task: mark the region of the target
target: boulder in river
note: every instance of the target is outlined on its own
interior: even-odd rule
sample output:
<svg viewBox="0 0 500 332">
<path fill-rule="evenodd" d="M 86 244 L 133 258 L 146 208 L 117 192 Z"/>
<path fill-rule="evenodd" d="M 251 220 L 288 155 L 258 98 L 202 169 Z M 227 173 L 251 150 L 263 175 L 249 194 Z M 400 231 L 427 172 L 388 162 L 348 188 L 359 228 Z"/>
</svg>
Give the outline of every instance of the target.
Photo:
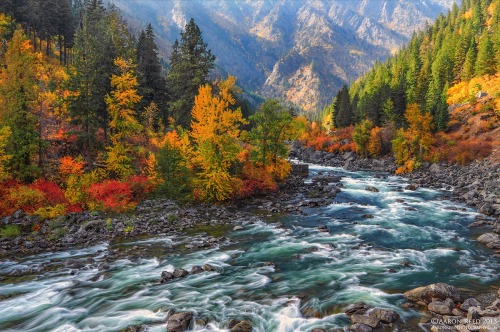
<svg viewBox="0 0 500 332">
<path fill-rule="evenodd" d="M 448 298 L 455 302 L 460 302 L 461 296 L 458 290 L 453 286 L 443 283 L 437 283 L 426 286 L 415 288 L 404 293 L 403 296 L 407 299 L 414 302 L 418 302 L 419 304 L 426 305 L 430 303 L 433 299 L 444 300 Z"/>
<path fill-rule="evenodd" d="M 161 274 L 161 283 L 165 283 L 171 280 L 175 279 L 175 277 L 172 273 L 167 271 L 163 271 Z"/>
<path fill-rule="evenodd" d="M 177 278 L 182 278 L 188 275 L 190 273 L 184 269 L 180 268 L 176 268 L 173 273 L 174 277 Z"/>
<path fill-rule="evenodd" d="M 203 268 L 203 270 L 207 272 L 216 271 L 215 267 L 209 264 L 204 264 L 202 268 Z"/>
<path fill-rule="evenodd" d="M 380 320 L 375 317 L 367 315 L 366 315 L 355 314 L 351 315 L 351 320 L 353 324 L 360 323 L 368 326 L 372 328 L 376 328 L 379 324 Z"/>
<path fill-rule="evenodd" d="M 232 320 L 228 323 L 228 327 L 231 332 L 251 332 L 252 330 L 252 325 L 249 321 L 245 320 Z"/>
<path fill-rule="evenodd" d="M 203 268 L 200 266 L 194 265 L 191 269 L 191 274 L 196 274 L 204 272 Z"/>
<path fill-rule="evenodd" d="M 355 323 L 349 327 L 349 331 L 358 332 L 372 332 L 373 330 L 370 326 L 360 323 Z"/>
<path fill-rule="evenodd" d="M 375 308 L 371 310 L 368 313 L 369 316 L 374 317 L 385 323 L 391 323 L 399 319 L 401 317 L 394 311 L 389 309 L 385 309 Z"/>
<path fill-rule="evenodd" d="M 172 315 L 167 319 L 167 331 L 170 332 L 180 332 L 188 330 L 191 324 L 191 319 L 192 321 L 193 316 L 191 312 L 180 312 Z"/>
<path fill-rule="evenodd" d="M 376 188 L 372 186 L 369 186 L 365 187 L 366 192 L 367 191 L 374 192 L 378 192 L 380 191 Z"/>
<path fill-rule="evenodd" d="M 451 299 L 447 298 L 445 301 L 441 301 L 435 300 L 430 303 L 429 304 L 427 308 L 429 311 L 443 315 L 448 315 L 452 314 L 452 308 L 453 310 L 455 304 L 454 303 Z"/>
<path fill-rule="evenodd" d="M 410 190 L 414 191 L 418 189 L 419 187 L 419 185 L 415 183 L 412 183 L 408 185 L 405 188 L 406 190 Z"/>
<path fill-rule="evenodd" d="M 356 303 L 349 306 L 345 309 L 344 313 L 349 316 L 355 314 L 363 314 L 367 312 L 368 310 L 372 308 L 372 307 L 368 305 L 363 302 L 358 302 L 360 303 Z"/>
</svg>

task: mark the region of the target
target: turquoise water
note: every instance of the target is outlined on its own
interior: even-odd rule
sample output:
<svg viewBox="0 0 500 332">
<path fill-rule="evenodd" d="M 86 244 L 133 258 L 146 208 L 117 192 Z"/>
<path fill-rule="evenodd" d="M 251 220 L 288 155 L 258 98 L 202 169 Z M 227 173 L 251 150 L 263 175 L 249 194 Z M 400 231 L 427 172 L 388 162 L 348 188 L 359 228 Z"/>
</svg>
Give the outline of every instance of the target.
<svg viewBox="0 0 500 332">
<path fill-rule="evenodd" d="M 189 243 L 189 237 L 161 237 L 120 244 L 120 248 L 142 252 L 142 258 L 132 257 L 111 262 L 109 271 L 99 271 L 97 267 L 111 248 L 107 242 L 90 248 L 0 261 L 0 274 L 4 275 L 13 270 L 44 265 L 50 268 L 39 276 L 18 278 L 0 284 L 0 313 L 0 331 L 118 331 L 131 325 L 149 324 L 148 331 L 165 331 L 165 316 L 169 309 L 188 310 L 210 321 L 206 327 L 194 326 L 195 331 L 223 331 L 225 322 L 233 318 L 251 320 L 256 331 L 308 331 L 313 327 L 334 328 L 349 326 L 349 320 L 341 311 L 346 305 L 359 301 L 397 310 L 406 326 L 403 330 L 416 331 L 420 313 L 413 310 L 403 310 L 400 306 L 404 301 L 400 293 L 411 288 L 435 282 L 445 282 L 455 285 L 465 294 L 488 292 L 499 285 L 499 261 L 488 256 L 492 251 L 474 242 L 477 230 L 467 228 L 477 212 L 458 203 L 445 200 L 446 192 L 422 188 L 415 191 L 403 190 L 407 183 L 398 177 L 374 178 L 371 173 L 351 172 L 336 168 L 313 166 L 311 172 L 332 172 L 343 176 L 344 189 L 330 206 L 307 209 L 300 215 L 281 215 L 279 222 L 249 220 L 244 231 L 227 233 L 236 243 L 207 250 L 175 251 L 170 248 Z M 192 266 L 206 263 L 216 266 L 217 272 L 207 272 L 164 284 L 157 283 L 162 271 L 181 267 L 189 270 Z M 64 266 L 64 260 L 71 258 L 94 258 L 97 263 L 76 270 Z M 378 193 L 365 191 L 367 185 L 380 189 Z M 321 232 L 316 228 L 323 225 L 329 226 L 329 232 Z M 364 214 L 371 214 L 374 218 L 363 218 Z"/>
</svg>

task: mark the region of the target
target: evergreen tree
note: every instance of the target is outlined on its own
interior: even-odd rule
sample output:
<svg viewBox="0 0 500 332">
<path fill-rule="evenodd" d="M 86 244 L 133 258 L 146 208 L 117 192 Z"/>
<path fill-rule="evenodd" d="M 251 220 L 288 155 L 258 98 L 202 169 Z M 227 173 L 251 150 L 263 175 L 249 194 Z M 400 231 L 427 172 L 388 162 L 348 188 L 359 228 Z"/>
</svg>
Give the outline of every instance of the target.
<svg viewBox="0 0 500 332">
<path fill-rule="evenodd" d="M 466 57 L 465 62 L 462 69 L 461 78 L 463 81 L 467 81 L 471 79 L 474 75 L 475 69 L 475 65 L 477 56 L 477 52 L 476 43 L 474 37 L 472 37 L 470 41 L 469 49 L 468 49 Z"/>
<path fill-rule="evenodd" d="M 176 40 L 173 45 L 173 52 L 170 59 L 170 69 L 167 76 L 167 83 L 170 101 L 169 106 L 170 113 L 173 117 L 176 123 L 186 128 L 190 126 L 191 118 L 191 110 L 194 104 L 194 98 L 198 92 L 198 88 L 208 82 L 210 70 L 214 67 L 215 58 L 203 40 L 201 31 L 192 18 L 182 32 L 180 42 Z"/>
<path fill-rule="evenodd" d="M 353 110 L 350 99 L 348 87 L 344 84 L 343 88 L 339 91 L 336 97 L 336 101 L 334 105 L 334 120 L 335 126 L 339 128 L 346 127 L 354 123 L 354 117 Z"/>
<path fill-rule="evenodd" d="M 70 102 L 69 109 L 73 124 L 77 126 L 76 132 L 78 139 L 78 143 L 85 155 L 87 164 L 92 166 L 92 161 L 99 143 L 96 139 L 96 133 L 100 127 L 106 130 L 108 119 L 105 97 L 111 90 L 110 78 L 113 65 L 114 54 L 106 24 L 106 13 L 101 0 L 90 0 L 86 3 L 81 24 L 75 38 L 73 65 L 74 69 L 70 79 L 70 87 L 76 93 Z"/>
<path fill-rule="evenodd" d="M 493 47 L 489 34 L 487 30 L 485 30 L 480 40 L 478 49 L 476 65 L 475 66 L 475 74 L 479 76 L 488 74 L 490 75 L 495 73 L 496 71 L 495 55 Z"/>
<path fill-rule="evenodd" d="M 166 83 L 162 73 L 162 67 L 159 60 L 157 46 L 154 39 L 154 32 L 150 23 L 145 30 L 141 32 L 137 45 L 137 71 L 139 87 L 138 88 L 138 92 L 142 97 L 141 103 L 139 105 L 139 111 L 141 112 L 152 103 L 155 103 L 160 109 L 163 123 L 166 124 L 167 120 L 166 103 L 167 94 L 166 93 Z M 155 119 L 156 124 L 158 124 L 158 119 Z"/>
</svg>

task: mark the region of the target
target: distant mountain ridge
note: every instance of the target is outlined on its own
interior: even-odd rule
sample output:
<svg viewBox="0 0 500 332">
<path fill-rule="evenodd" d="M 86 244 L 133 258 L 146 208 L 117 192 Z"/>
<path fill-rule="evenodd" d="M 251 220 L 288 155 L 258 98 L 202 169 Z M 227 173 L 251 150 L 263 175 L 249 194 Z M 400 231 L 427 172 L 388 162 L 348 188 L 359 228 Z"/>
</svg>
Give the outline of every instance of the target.
<svg viewBox="0 0 500 332">
<path fill-rule="evenodd" d="M 162 56 L 168 58 L 171 45 L 190 18 L 194 18 L 203 32 L 203 37 L 217 58 L 221 71 L 237 76 L 240 86 L 268 97 L 283 97 L 309 111 L 318 110 L 328 103 L 345 81 L 351 81 L 369 69 L 376 61 L 385 59 L 408 40 L 415 29 L 423 26 L 451 7 L 455 0 L 402 0 L 398 1 L 380 0 L 327 1 L 245 0 L 167 0 L 163 1 L 147 0 L 109 0 L 121 10 L 131 26 L 138 31 L 151 21 L 158 36 L 158 42 Z"/>
</svg>

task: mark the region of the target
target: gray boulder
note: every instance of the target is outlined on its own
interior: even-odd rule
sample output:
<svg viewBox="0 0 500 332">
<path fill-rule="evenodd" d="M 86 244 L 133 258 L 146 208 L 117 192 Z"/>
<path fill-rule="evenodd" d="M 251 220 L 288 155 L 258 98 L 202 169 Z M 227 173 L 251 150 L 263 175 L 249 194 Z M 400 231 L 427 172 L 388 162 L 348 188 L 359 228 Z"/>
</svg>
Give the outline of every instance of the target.
<svg viewBox="0 0 500 332">
<path fill-rule="evenodd" d="M 377 318 L 372 316 L 366 315 L 355 314 L 351 315 L 351 320 L 354 324 L 359 323 L 366 325 L 372 328 L 376 328 L 378 325 L 380 321 L 381 320 Z"/>
<path fill-rule="evenodd" d="M 452 310 L 454 307 L 454 303 L 451 299 L 447 299 L 444 301 L 432 301 L 427 307 L 429 311 L 443 315 L 448 315 L 452 314 Z"/>
<path fill-rule="evenodd" d="M 467 310 L 471 307 L 482 307 L 481 303 L 477 300 L 474 298 L 470 298 L 466 300 L 462 303 L 462 304 L 460 308 L 465 311 L 469 311 Z"/>
<path fill-rule="evenodd" d="M 371 327 L 361 323 L 355 323 L 349 327 L 349 331 L 358 332 L 372 332 L 373 330 Z"/>
<path fill-rule="evenodd" d="M 376 188 L 372 186 L 368 186 L 364 188 L 366 189 L 365 190 L 372 192 L 378 192 L 380 191 Z"/>
<path fill-rule="evenodd" d="M 443 283 L 437 283 L 426 286 L 415 288 L 404 293 L 403 296 L 407 299 L 413 302 L 418 302 L 426 305 L 430 303 L 434 299 L 445 301 L 448 298 L 455 302 L 460 302 L 461 296 L 458 290 L 453 286 Z"/>
<path fill-rule="evenodd" d="M 376 308 L 370 311 L 369 310 L 368 315 L 376 318 L 385 323 L 391 323 L 399 319 L 400 317 L 394 310 Z"/>
<path fill-rule="evenodd" d="M 167 331 L 170 332 L 180 332 L 188 330 L 191 324 L 191 319 L 192 321 L 193 316 L 191 312 L 181 312 L 171 315 L 167 320 Z"/>
</svg>

